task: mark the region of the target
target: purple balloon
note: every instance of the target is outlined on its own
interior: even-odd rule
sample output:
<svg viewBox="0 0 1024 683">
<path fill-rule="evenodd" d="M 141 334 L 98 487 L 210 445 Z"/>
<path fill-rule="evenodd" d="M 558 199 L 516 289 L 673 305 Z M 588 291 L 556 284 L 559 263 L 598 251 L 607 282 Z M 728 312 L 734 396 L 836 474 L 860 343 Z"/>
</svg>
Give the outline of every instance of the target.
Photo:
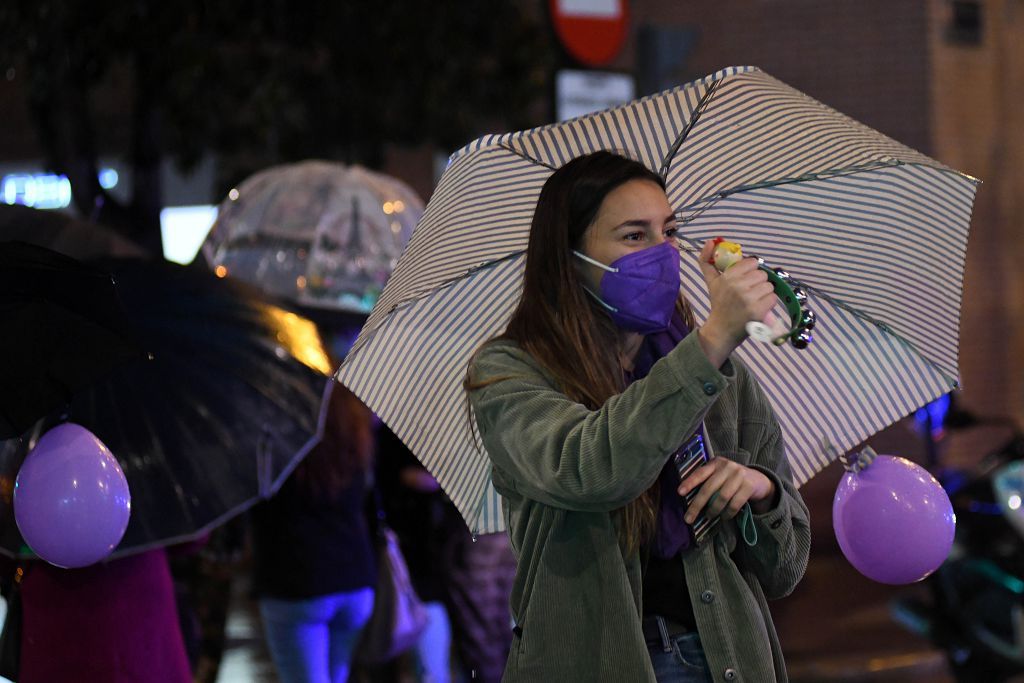
<svg viewBox="0 0 1024 683">
<path fill-rule="evenodd" d="M 83 567 L 97 562 L 108 556 L 120 541 L 127 527 L 130 511 L 130 496 L 126 478 L 116 459 L 96 436 L 80 425 L 67 422 L 52 429 L 42 436 L 26 458 L 17 476 L 14 494 L 14 510 L 16 523 L 26 543 L 39 557 L 56 566 L 66 568 Z"/>
<path fill-rule="evenodd" d="M 839 484 L 833 501 L 833 526 L 842 552 L 854 567 L 867 577 L 882 583 L 900 585 L 922 580 L 939 567 L 949 554 L 955 532 L 955 516 L 948 496 L 938 481 L 919 465 L 900 457 L 881 455 L 859 473 L 847 472 Z"/>
</svg>

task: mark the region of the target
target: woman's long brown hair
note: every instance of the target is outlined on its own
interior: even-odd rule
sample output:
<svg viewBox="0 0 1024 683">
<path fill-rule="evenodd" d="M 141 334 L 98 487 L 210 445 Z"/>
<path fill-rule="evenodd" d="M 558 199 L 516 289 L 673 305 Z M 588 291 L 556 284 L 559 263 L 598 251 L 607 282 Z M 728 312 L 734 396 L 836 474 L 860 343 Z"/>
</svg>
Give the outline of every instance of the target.
<svg viewBox="0 0 1024 683">
<path fill-rule="evenodd" d="M 317 499 L 333 499 L 347 487 L 358 472 L 369 472 L 373 454 L 372 413 L 346 386 L 336 382 L 332 388 L 328 403 L 323 438 L 310 452 L 296 468 L 294 475 L 297 483 L 306 494 Z"/>
<path fill-rule="evenodd" d="M 611 397 L 623 391 L 626 383 L 619 356 L 619 331 L 608 314 L 587 294 L 572 250 L 582 251 L 584 233 L 593 222 L 604 199 L 612 191 L 630 180 L 647 180 L 665 188 L 664 181 L 640 163 L 610 152 L 600 151 L 576 158 L 563 166 L 550 176 L 541 191 L 533 218 L 526 258 L 522 298 L 501 338 L 514 341 L 550 373 L 567 396 L 593 410 L 598 409 Z M 634 552 L 654 534 L 658 502 L 657 486 L 653 485 L 635 500 L 617 511 L 620 546 L 627 555 Z M 677 307 L 692 330 L 694 317 L 681 296 Z M 480 384 L 467 379 L 466 388 L 470 391 L 491 382 Z"/>
</svg>

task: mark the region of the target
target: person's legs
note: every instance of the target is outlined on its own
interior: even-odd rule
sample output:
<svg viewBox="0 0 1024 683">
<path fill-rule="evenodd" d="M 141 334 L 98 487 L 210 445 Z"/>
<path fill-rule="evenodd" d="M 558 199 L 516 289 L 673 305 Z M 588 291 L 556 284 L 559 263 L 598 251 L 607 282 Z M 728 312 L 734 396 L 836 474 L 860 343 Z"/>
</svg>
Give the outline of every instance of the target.
<svg viewBox="0 0 1024 683">
<path fill-rule="evenodd" d="M 445 572 L 446 600 L 454 641 L 454 650 L 461 662 L 462 674 L 461 679 L 478 683 L 500 683 L 512 640 L 512 622 L 509 604 L 516 566 L 506 533 L 480 535 L 474 541 L 459 518 L 460 528 L 452 532 L 446 545 Z"/>
<path fill-rule="evenodd" d="M 647 642 L 656 679 L 660 683 L 710 683 L 713 679 L 697 633 L 687 633 L 668 638 L 659 642 Z"/>
<path fill-rule="evenodd" d="M 450 654 L 451 648 L 451 631 L 449 619 L 444 606 L 441 602 L 429 602 L 424 605 L 430 618 L 426 629 L 418 641 L 416 649 L 423 676 L 422 683 L 451 683 L 451 674 Z"/>
<path fill-rule="evenodd" d="M 363 627 L 369 619 L 373 610 L 374 596 L 373 588 L 368 587 L 358 590 L 330 596 L 333 613 L 329 623 L 330 648 L 329 653 L 329 670 L 331 683 L 344 683 L 348 679 L 353 652 Z"/>
<path fill-rule="evenodd" d="M 328 674 L 328 620 L 331 614 L 329 597 L 295 601 L 265 598 L 260 600 L 260 608 L 268 647 L 282 683 L 331 683 Z"/>
</svg>

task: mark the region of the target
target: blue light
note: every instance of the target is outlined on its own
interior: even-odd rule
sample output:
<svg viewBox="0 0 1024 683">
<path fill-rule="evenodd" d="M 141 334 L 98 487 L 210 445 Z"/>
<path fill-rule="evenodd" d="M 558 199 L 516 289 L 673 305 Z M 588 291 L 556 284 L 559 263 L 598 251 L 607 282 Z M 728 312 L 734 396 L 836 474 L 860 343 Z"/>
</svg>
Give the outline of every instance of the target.
<svg viewBox="0 0 1024 683">
<path fill-rule="evenodd" d="M 984 515 L 999 516 L 1003 514 L 1002 510 L 998 503 L 992 502 L 972 500 L 968 505 L 968 510 L 971 512 Z"/>
<path fill-rule="evenodd" d="M 931 438 L 938 439 L 942 437 L 944 429 L 944 422 L 950 406 L 950 394 L 945 394 L 937 399 L 927 404 L 922 408 L 916 411 L 915 416 L 915 422 L 919 430 L 923 432 L 927 427 L 930 417 L 931 427 Z"/>
<path fill-rule="evenodd" d="M 11 205 L 18 204 L 39 209 L 62 209 L 70 206 L 72 197 L 71 184 L 67 176 L 45 173 L 23 173 L 19 174 L 9 174 L 0 178 L 0 197 L 4 203 Z M 117 185 L 119 178 L 116 170 L 107 168 L 100 171 L 97 178 L 104 189 L 110 189 Z"/>
<path fill-rule="evenodd" d="M 98 176 L 99 184 L 104 189 L 111 189 L 118 184 L 119 176 L 116 170 L 108 168 L 100 170 Z"/>
</svg>

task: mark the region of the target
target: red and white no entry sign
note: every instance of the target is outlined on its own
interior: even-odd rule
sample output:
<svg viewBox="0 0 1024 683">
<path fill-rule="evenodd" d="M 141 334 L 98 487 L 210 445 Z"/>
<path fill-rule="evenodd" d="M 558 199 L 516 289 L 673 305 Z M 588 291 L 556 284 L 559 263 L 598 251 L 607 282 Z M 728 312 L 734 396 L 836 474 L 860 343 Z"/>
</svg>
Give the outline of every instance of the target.
<svg viewBox="0 0 1024 683">
<path fill-rule="evenodd" d="M 625 40 L 628 15 L 627 0 L 550 0 L 551 15 L 558 38 L 572 57 L 589 66 L 602 66 L 613 60 L 619 52 Z"/>
</svg>

